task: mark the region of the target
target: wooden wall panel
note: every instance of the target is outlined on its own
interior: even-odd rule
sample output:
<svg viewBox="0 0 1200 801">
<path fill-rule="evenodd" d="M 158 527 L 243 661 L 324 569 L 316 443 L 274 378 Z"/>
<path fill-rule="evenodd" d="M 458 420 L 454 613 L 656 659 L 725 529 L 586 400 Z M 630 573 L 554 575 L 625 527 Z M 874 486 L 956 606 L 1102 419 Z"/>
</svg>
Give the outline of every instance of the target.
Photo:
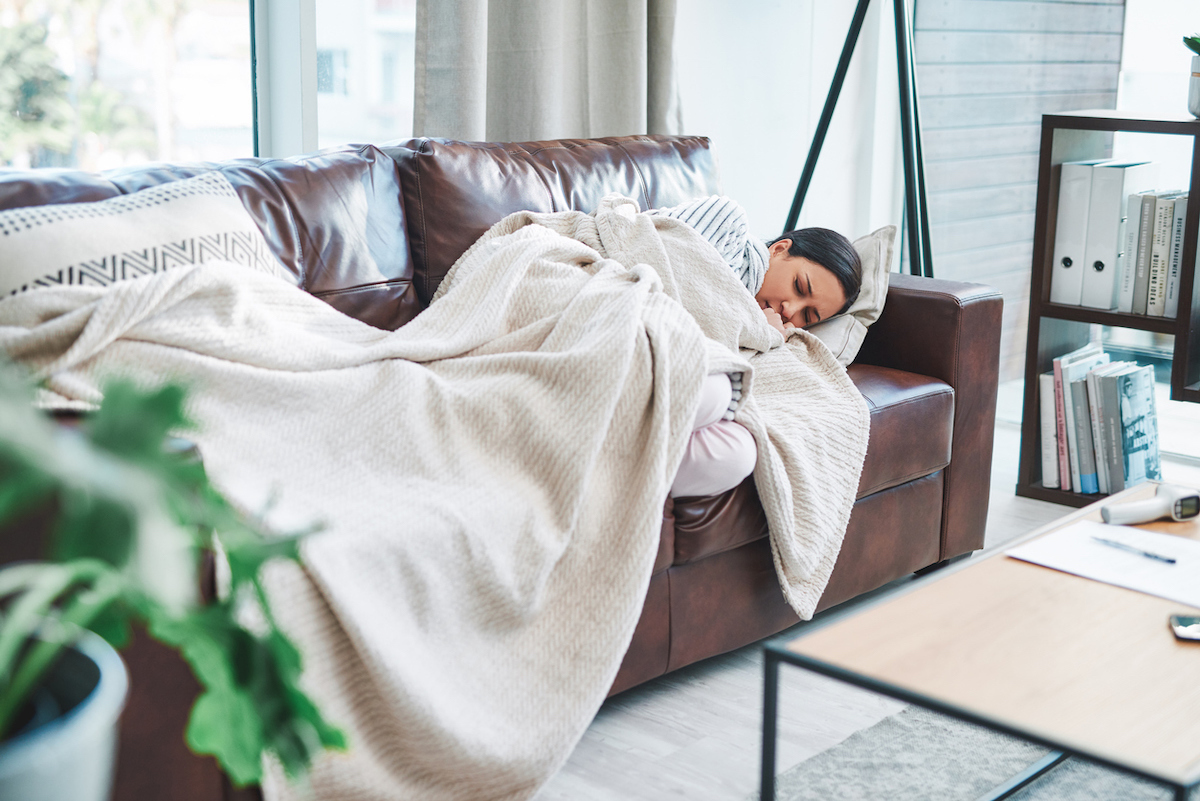
<svg viewBox="0 0 1200 801">
<path fill-rule="evenodd" d="M 1005 299 L 1001 361 L 1001 380 L 1021 377 L 1029 293 L 1040 124 L 1042 114 L 1081 109 L 1115 108 L 1124 15 L 1124 0 L 915 0 L 915 52 L 935 274 L 941 277 L 987 283 L 1003 292 Z"/>
</svg>

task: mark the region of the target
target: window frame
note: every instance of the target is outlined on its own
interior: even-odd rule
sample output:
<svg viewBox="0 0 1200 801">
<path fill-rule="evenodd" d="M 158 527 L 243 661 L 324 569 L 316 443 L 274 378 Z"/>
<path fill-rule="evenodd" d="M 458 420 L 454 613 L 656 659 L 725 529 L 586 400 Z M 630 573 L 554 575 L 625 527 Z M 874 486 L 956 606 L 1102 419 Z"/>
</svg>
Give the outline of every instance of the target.
<svg viewBox="0 0 1200 801">
<path fill-rule="evenodd" d="M 251 61 L 253 92 L 252 118 L 254 155 L 260 158 L 284 157 L 314 151 L 317 147 L 317 70 L 316 47 L 316 0 L 249 0 L 251 23 Z"/>
</svg>

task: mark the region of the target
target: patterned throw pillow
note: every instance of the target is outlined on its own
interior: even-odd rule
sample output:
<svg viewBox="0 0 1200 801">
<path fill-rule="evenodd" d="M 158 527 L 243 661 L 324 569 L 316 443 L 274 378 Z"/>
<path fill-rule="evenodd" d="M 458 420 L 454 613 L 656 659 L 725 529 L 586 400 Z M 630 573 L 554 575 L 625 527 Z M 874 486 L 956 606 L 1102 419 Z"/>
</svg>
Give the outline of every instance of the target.
<svg viewBox="0 0 1200 801">
<path fill-rule="evenodd" d="M 215 171 L 98 202 L 37 206 L 0 211 L 0 298 L 39 288 L 68 285 L 103 286 L 181 266 L 219 260 L 233 262 L 283 278 L 288 277 L 285 269 L 272 254 L 259 230 L 226 177 Z"/>
<path fill-rule="evenodd" d="M 853 362 L 863 342 L 868 326 L 877 320 L 885 305 L 895 237 L 897 229 L 895 225 L 888 225 L 852 242 L 862 261 L 863 279 L 859 296 L 846 312 L 806 329 L 822 340 L 844 367 Z"/>
</svg>

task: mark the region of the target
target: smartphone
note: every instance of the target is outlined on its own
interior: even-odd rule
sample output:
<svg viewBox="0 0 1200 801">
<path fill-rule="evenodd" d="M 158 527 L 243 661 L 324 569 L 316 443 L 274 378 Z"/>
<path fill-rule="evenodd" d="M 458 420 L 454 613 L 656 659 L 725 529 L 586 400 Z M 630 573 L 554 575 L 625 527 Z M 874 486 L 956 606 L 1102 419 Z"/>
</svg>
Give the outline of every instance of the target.
<svg viewBox="0 0 1200 801">
<path fill-rule="evenodd" d="M 1169 623 L 1177 639 L 1185 641 L 1189 641 L 1200 642 L 1200 616 L 1194 615 L 1171 615 L 1169 618 Z"/>
</svg>

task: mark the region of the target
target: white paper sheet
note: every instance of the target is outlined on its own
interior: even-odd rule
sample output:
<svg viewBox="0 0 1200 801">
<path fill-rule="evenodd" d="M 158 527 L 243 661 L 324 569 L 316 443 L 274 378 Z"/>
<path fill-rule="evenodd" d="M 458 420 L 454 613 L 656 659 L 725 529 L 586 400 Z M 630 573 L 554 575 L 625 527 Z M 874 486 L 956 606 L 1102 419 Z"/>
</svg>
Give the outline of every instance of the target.
<svg viewBox="0 0 1200 801">
<path fill-rule="evenodd" d="M 1080 521 L 1015 547 L 1006 552 L 1008 556 L 1091 579 L 1200 607 L 1200 541 L 1127 526 L 1109 525 L 1091 521 Z M 1175 559 L 1174 564 L 1097 542 L 1096 537 L 1123 543 L 1133 548 Z"/>
</svg>

